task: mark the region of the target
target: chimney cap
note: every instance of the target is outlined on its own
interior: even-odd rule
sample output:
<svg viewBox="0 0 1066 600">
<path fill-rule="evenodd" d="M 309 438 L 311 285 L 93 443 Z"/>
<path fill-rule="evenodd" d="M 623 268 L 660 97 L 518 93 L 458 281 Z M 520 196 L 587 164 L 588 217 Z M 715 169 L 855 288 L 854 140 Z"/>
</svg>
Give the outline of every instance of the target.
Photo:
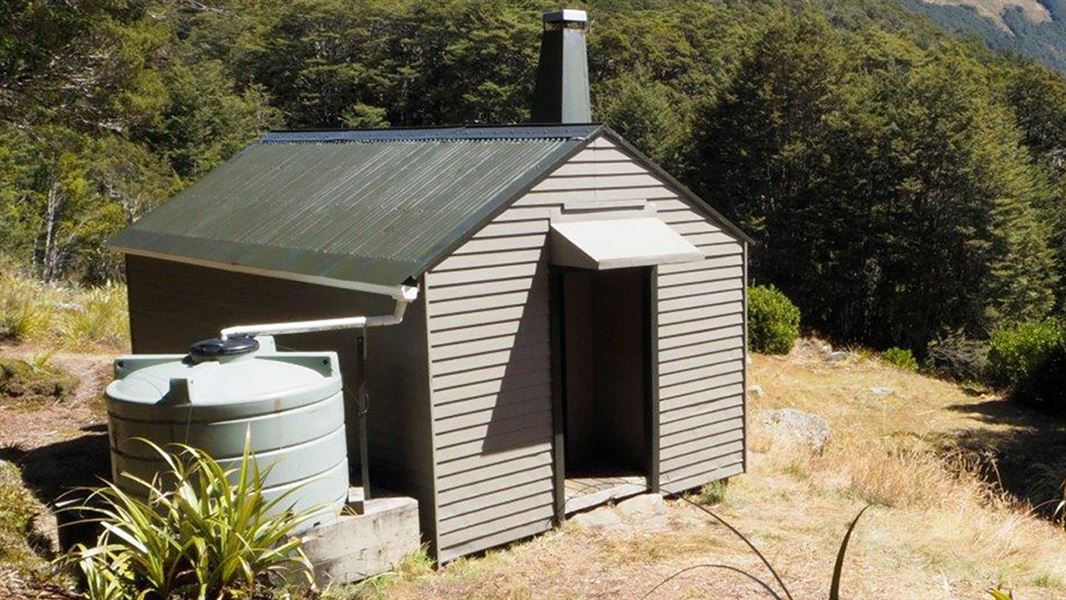
<svg viewBox="0 0 1066 600">
<path fill-rule="evenodd" d="M 586 10 L 568 9 L 563 9 L 559 10 L 545 12 L 542 20 L 546 23 L 589 23 Z"/>
</svg>

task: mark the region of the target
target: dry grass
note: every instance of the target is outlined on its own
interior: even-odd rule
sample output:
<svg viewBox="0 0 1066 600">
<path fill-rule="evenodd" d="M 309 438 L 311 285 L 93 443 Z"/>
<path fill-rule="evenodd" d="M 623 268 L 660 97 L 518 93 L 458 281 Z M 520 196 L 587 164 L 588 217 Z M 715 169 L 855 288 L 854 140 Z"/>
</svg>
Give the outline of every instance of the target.
<svg viewBox="0 0 1066 600">
<path fill-rule="evenodd" d="M 0 338 L 18 342 L 29 342 L 52 349 L 74 349 L 80 351 L 121 351 L 129 348 L 129 332 L 126 287 L 116 283 L 89 289 L 71 285 L 46 284 L 21 274 L 18 270 L 0 262 L 3 271 L 0 275 Z"/>
<path fill-rule="evenodd" d="M 860 352 L 842 363 L 826 363 L 817 343 L 804 343 L 789 357 L 755 356 L 750 376 L 765 392 L 752 402 L 754 411 L 791 407 L 825 416 L 833 428 L 832 440 L 820 455 L 751 419 L 749 474 L 733 479 L 723 502 L 714 509 L 751 537 L 782 573 L 796 598 L 826 598 L 834 554 L 850 518 L 865 504 L 875 504 L 860 524 L 850 547 L 843 591 L 849 598 L 989 598 L 985 590 L 998 585 L 1013 589 L 1018 600 L 1066 597 L 1066 532 L 1032 513 L 1028 504 L 987 482 L 988 464 L 954 442 L 959 439 L 1009 440 L 1039 431 L 1058 432 L 1031 415 L 1006 420 L 990 417 L 984 408 L 1000 406 L 996 398 L 974 396 L 958 386 L 894 368 Z M 633 521 L 620 530 L 600 532 L 569 526 L 481 558 L 461 559 L 437 573 L 408 574 L 379 584 L 370 596 L 393 598 L 639 598 L 656 583 L 682 568 L 709 562 L 724 563 L 765 574 L 752 555 L 723 529 L 684 503 L 671 502 L 669 526 L 657 530 Z M 702 569 L 689 572 L 657 592 L 654 598 L 766 598 L 766 594 L 719 570 Z M 871 389 L 888 387 L 894 391 L 879 396 Z"/>
</svg>

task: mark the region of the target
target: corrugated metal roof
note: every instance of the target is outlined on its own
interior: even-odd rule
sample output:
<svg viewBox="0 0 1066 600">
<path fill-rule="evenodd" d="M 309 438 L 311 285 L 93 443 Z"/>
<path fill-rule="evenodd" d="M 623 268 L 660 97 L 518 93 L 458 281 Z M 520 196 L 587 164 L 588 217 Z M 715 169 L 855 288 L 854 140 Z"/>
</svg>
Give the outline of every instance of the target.
<svg viewBox="0 0 1066 600">
<path fill-rule="evenodd" d="M 243 150 L 195 184 L 115 237 L 111 245 L 126 252 L 271 274 L 283 273 L 316 281 L 349 282 L 393 289 L 422 272 L 461 241 L 469 232 L 580 149 L 601 130 L 601 125 L 583 125 L 290 132 L 274 132 Z"/>
</svg>

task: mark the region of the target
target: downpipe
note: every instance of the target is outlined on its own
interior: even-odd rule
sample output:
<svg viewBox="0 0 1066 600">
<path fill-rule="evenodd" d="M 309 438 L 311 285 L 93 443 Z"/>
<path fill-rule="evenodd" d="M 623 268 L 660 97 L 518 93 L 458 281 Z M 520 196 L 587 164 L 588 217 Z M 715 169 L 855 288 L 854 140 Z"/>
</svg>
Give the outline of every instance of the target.
<svg viewBox="0 0 1066 600">
<path fill-rule="evenodd" d="M 365 369 L 368 353 L 367 333 L 369 328 L 396 325 L 402 323 L 407 305 L 416 300 L 418 295 L 418 287 L 402 286 L 395 302 L 393 313 L 386 315 L 376 315 L 250 325 L 241 325 L 224 328 L 220 332 L 222 340 L 240 336 L 272 336 L 353 329 L 362 329 L 363 333 L 358 340 L 357 353 L 358 364 L 356 370 L 359 380 L 356 393 L 357 417 L 357 425 L 360 442 L 359 450 L 363 491 L 363 499 L 368 501 L 371 497 L 369 478 L 369 465 L 367 431 L 368 394 L 366 384 Z"/>
</svg>

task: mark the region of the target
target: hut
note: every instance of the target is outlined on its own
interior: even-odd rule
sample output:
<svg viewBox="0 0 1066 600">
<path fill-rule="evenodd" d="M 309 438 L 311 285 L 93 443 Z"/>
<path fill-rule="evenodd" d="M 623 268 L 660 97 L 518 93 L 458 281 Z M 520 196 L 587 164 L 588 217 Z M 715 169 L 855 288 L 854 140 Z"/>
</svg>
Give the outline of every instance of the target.
<svg viewBox="0 0 1066 600">
<path fill-rule="evenodd" d="M 139 353 L 178 352 L 229 325 L 259 321 L 290 321 L 405 311 L 400 324 L 367 331 L 318 333 L 279 338 L 279 346 L 338 351 L 347 382 L 364 381 L 369 396 L 365 407 L 347 393 L 346 422 L 366 413 L 366 435 L 349 426 L 349 449 L 366 446 L 366 461 L 353 460 L 353 479 L 418 499 L 422 533 L 436 559 L 444 561 L 546 531 L 575 510 L 644 490 L 678 493 L 746 471 L 746 269 L 749 238 L 609 128 L 591 121 L 585 48 L 588 21 L 582 10 L 546 13 L 532 125 L 275 132 L 266 135 L 117 236 L 112 245 L 125 253 L 133 350 Z M 359 345 L 368 355 L 361 370 Z"/>
</svg>

